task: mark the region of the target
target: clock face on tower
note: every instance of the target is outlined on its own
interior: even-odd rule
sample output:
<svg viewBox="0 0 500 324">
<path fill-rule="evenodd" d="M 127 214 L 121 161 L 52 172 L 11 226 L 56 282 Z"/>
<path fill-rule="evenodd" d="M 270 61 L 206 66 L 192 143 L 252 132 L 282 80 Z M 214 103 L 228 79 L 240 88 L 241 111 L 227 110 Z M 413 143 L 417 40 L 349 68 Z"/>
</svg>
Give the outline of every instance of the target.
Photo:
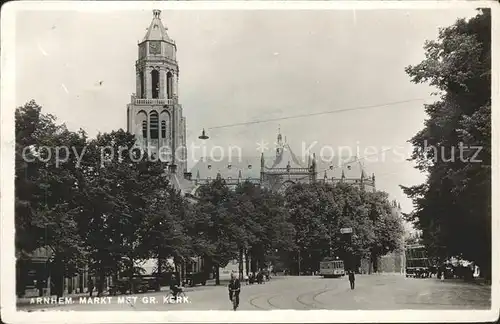
<svg viewBox="0 0 500 324">
<path fill-rule="evenodd" d="M 161 52 L 161 43 L 158 41 L 151 41 L 149 44 L 149 50 L 150 54 L 155 55 L 160 54 Z"/>
</svg>

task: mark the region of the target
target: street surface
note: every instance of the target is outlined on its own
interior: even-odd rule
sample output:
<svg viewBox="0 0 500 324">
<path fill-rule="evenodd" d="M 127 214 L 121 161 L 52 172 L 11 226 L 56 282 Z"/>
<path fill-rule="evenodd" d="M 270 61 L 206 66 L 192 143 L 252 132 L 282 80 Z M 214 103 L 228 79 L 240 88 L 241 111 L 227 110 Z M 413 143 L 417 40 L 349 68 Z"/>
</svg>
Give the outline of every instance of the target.
<svg viewBox="0 0 500 324">
<path fill-rule="evenodd" d="M 356 275 L 356 289 L 350 290 L 348 278 L 326 279 L 316 276 L 288 277 L 276 277 L 264 284 L 242 285 L 239 310 L 260 310 L 283 309 L 307 310 L 316 309 L 345 310 L 393 310 L 404 309 L 427 310 L 439 309 L 444 310 L 490 309 L 491 287 L 458 281 L 441 281 L 435 278 L 427 279 L 406 278 L 400 275 Z M 210 286 L 187 288 L 186 294 L 190 302 L 171 304 L 163 301 L 164 292 L 155 292 L 133 295 L 138 298 L 134 301 L 118 304 L 118 296 L 105 298 L 98 304 L 78 304 L 78 297 L 73 305 L 33 305 L 20 307 L 19 310 L 46 310 L 117 311 L 123 310 L 138 311 L 187 310 L 231 310 L 226 286 Z"/>
</svg>

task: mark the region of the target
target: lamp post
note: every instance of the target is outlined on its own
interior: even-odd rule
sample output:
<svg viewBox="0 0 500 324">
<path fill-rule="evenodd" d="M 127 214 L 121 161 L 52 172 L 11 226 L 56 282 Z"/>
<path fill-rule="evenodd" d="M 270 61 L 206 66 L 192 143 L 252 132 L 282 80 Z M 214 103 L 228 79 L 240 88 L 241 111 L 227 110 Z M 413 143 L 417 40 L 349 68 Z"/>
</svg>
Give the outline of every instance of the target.
<svg viewBox="0 0 500 324">
<path fill-rule="evenodd" d="M 206 135 L 205 128 L 204 130 L 203 128 L 202 133 L 198 138 L 204 140 L 209 139 L 209 136 Z"/>
</svg>

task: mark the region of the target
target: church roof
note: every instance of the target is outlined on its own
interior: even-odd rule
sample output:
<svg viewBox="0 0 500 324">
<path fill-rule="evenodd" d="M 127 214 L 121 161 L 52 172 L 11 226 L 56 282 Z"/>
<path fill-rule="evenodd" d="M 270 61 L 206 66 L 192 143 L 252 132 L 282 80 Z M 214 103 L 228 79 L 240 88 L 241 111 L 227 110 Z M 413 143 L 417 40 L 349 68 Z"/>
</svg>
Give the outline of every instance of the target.
<svg viewBox="0 0 500 324">
<path fill-rule="evenodd" d="M 147 41 L 160 40 L 172 42 L 167 33 L 167 30 L 162 23 L 160 16 L 161 12 L 161 11 L 157 9 L 153 10 L 153 18 L 145 36 L 142 42 Z"/>
<path fill-rule="evenodd" d="M 256 179 L 260 178 L 260 169 L 261 159 L 257 154 L 253 157 L 245 157 L 209 158 L 200 159 L 193 167 L 190 172 L 192 173 L 192 179 L 194 180 L 198 178 L 203 179 L 210 178 L 214 180 L 219 172 L 222 178 L 228 178 L 237 179 L 240 177 L 243 179 L 251 178 Z M 273 159 L 267 159 L 269 163 Z"/>
<path fill-rule="evenodd" d="M 317 178 L 321 179 L 325 177 L 329 179 L 335 178 L 336 179 L 340 179 L 344 175 L 346 179 L 361 179 L 362 174 L 366 180 L 368 178 L 367 173 L 364 166 L 362 162 L 358 157 L 354 156 L 350 157 L 328 156 L 316 156 L 316 164 Z"/>
<path fill-rule="evenodd" d="M 289 164 L 291 168 L 308 168 L 307 162 L 308 160 L 304 158 L 297 157 L 292 150 L 288 144 L 284 144 L 280 154 L 276 156 L 272 164 L 270 165 L 268 164 L 264 165 L 268 168 L 286 168 Z"/>
<path fill-rule="evenodd" d="M 272 169 L 285 168 L 288 166 L 292 169 L 306 169 L 310 167 L 314 160 L 317 179 L 340 179 L 344 178 L 359 181 L 362 177 L 366 180 L 373 180 L 366 171 L 363 164 L 363 160 L 355 156 L 323 156 L 319 155 L 303 156 L 299 156 L 295 154 L 288 143 L 283 143 L 281 134 L 278 134 L 277 144 L 279 148 L 271 154 L 259 156 L 259 155 L 243 157 L 209 158 L 205 157 L 196 162 L 194 166 L 191 170 L 192 180 L 201 179 L 216 179 L 219 174 L 222 178 L 235 180 L 240 179 L 260 179 L 260 174 L 262 161 L 265 167 L 264 170 L 266 172 Z M 187 185 L 188 180 L 185 180 Z"/>
<path fill-rule="evenodd" d="M 208 158 L 199 160 L 191 170 L 193 180 L 198 178 L 203 179 L 210 178 L 214 180 L 219 172 L 222 178 L 243 179 L 251 178 L 256 179 L 260 178 L 261 163 L 261 159 L 257 154 L 253 157 L 225 159 L 216 158 L 212 159 Z M 321 179 L 325 177 L 339 179 L 344 175 L 346 179 L 360 179 L 363 175 L 365 179 L 371 178 L 368 175 L 363 164 L 357 157 L 346 158 L 342 159 L 338 157 L 316 157 L 316 166 L 317 178 Z M 303 162 L 306 158 L 297 157 L 291 150 L 285 150 L 280 159 L 275 156 L 270 156 L 264 157 L 264 163 L 267 169 L 280 168 L 285 168 L 290 160 L 290 168 L 306 168 L 308 164 Z"/>
</svg>

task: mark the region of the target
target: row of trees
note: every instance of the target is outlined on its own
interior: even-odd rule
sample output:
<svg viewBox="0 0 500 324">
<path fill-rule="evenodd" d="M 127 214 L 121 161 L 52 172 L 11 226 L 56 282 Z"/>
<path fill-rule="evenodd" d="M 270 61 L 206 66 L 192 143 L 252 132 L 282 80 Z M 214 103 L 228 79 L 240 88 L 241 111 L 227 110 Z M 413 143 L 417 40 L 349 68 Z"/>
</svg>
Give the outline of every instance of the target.
<svg viewBox="0 0 500 324">
<path fill-rule="evenodd" d="M 295 270 L 301 257 L 304 269 L 317 270 L 320 261 L 324 256 L 350 254 L 375 260 L 378 256 L 398 248 L 402 234 L 402 226 L 394 207 L 383 192 L 365 192 L 355 187 L 341 184 L 335 186 L 318 183 L 293 185 L 284 196 L 246 182 L 231 191 L 221 178 L 199 188 L 196 201 L 190 201 L 169 184 L 164 165 L 134 150 L 135 136 L 120 130 L 89 139 L 83 131 L 73 132 L 58 124 L 53 116 L 43 114 L 40 107 L 33 101 L 16 110 L 16 250 L 18 259 L 28 258 L 33 251 L 42 247 L 51 250 L 51 277 L 56 278 L 71 277 L 87 265 L 91 273 L 99 277 L 98 290 L 102 292 L 105 276 L 134 273 L 137 260 L 158 259 L 158 274 L 165 270 L 167 258 L 173 258 L 176 265 L 191 256 L 200 256 L 205 259 L 207 269 L 218 269 L 234 259 L 251 259 L 253 270 L 271 262 Z M 355 233 L 350 244 L 341 240 L 339 233 L 341 227 L 352 227 Z"/>
<path fill-rule="evenodd" d="M 491 9 L 479 10 L 476 16 L 470 19 L 461 19 L 451 26 L 440 30 L 438 39 L 425 44 L 425 58 L 420 64 L 408 67 L 406 71 L 415 83 L 428 83 L 437 89 L 439 98 L 435 103 L 425 106 L 425 110 L 428 115 L 424 128 L 409 141 L 415 146 L 412 158 L 416 163 L 418 169 L 428 174 L 426 182 L 420 185 L 403 188 L 407 195 L 412 198 L 416 209 L 408 217 L 422 232 L 422 238 L 431 255 L 442 260 L 455 256 L 477 262 L 486 278 L 491 274 L 491 84 Z M 425 146 L 433 149 L 424 150 Z"/>
</svg>

